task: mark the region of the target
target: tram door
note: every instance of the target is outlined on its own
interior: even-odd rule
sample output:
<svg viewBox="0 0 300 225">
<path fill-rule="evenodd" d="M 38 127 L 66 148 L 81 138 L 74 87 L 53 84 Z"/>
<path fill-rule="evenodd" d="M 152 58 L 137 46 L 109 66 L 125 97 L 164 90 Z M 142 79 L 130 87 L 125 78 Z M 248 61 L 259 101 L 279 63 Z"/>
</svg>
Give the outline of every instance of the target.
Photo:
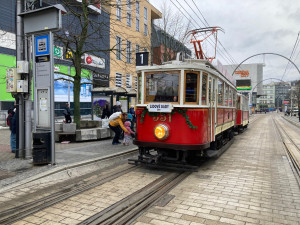
<svg viewBox="0 0 300 225">
<path fill-rule="evenodd" d="M 215 99 L 216 101 L 216 96 L 215 89 L 216 89 L 215 85 L 216 81 L 211 77 L 209 77 L 209 81 L 208 85 L 209 89 L 209 99 L 210 113 L 209 118 L 210 136 L 210 141 L 214 141 L 214 133 L 216 121 L 216 104 L 217 106 Z"/>
</svg>

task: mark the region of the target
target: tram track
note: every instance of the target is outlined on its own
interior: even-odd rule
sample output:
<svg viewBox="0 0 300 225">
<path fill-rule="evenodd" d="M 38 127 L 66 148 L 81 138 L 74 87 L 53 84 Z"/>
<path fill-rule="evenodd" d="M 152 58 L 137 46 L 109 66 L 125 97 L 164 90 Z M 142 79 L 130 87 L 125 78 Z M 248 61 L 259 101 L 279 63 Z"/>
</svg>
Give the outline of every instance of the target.
<svg viewBox="0 0 300 225">
<path fill-rule="evenodd" d="M 278 132 L 278 134 L 282 142 L 289 162 L 294 174 L 299 186 L 300 186 L 300 149 L 296 143 L 295 143 L 291 137 L 281 125 L 272 117 L 272 120 L 274 125 Z"/>
<path fill-rule="evenodd" d="M 130 195 L 118 202 L 80 223 L 78 225 L 95 225 L 99 224 L 104 225 L 122 225 L 129 224 L 138 217 L 144 212 L 152 206 L 162 197 L 192 173 L 190 172 L 172 172 L 164 175 L 154 181 L 143 188 Z"/>
<path fill-rule="evenodd" d="M 141 167 L 135 166 L 128 165 L 121 170 L 111 172 L 98 177 L 98 178 L 91 181 L 85 184 L 79 185 L 72 188 L 68 188 L 39 199 L 32 201 L 31 202 L 14 207 L 1 212 L 0 215 L 0 224 L 10 224 L 14 222 L 18 221 L 28 216 L 38 212 L 53 205 L 61 202 L 74 196 L 89 190 L 93 188 L 113 180 L 137 169 Z"/>
</svg>

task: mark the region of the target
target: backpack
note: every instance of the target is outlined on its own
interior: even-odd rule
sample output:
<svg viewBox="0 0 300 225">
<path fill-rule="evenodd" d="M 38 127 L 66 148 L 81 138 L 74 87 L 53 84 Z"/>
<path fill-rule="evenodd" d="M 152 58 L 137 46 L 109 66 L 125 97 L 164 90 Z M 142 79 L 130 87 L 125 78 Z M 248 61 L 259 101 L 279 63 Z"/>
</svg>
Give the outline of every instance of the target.
<svg viewBox="0 0 300 225">
<path fill-rule="evenodd" d="M 10 113 L 7 117 L 6 122 L 8 127 L 9 126 L 10 127 L 11 126 L 11 122 L 13 115 L 11 114 Z"/>
<path fill-rule="evenodd" d="M 109 122 L 110 121 L 117 119 L 119 117 L 121 117 L 119 116 L 123 113 L 121 112 L 117 112 L 113 113 L 109 118 Z"/>
</svg>

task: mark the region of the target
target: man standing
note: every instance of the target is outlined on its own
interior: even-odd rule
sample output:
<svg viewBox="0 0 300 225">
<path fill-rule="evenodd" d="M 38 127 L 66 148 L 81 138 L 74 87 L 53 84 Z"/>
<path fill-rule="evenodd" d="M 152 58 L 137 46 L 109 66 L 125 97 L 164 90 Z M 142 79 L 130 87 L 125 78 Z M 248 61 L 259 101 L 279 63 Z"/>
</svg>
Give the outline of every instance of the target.
<svg viewBox="0 0 300 225">
<path fill-rule="evenodd" d="M 65 122 L 68 123 L 72 123 L 71 113 L 70 108 L 70 106 L 67 102 L 65 110 L 64 109 L 63 113 L 65 117 Z"/>
<path fill-rule="evenodd" d="M 16 150 L 16 108 L 12 111 L 14 112 L 11 120 L 10 121 L 11 137 L 11 150 L 14 154 Z"/>
</svg>

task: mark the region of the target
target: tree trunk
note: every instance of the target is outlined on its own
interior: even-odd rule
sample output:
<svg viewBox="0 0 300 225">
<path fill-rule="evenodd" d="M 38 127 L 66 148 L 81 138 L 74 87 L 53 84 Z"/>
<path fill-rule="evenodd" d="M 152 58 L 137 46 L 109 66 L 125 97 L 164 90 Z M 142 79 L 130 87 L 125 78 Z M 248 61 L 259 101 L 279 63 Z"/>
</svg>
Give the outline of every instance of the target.
<svg viewBox="0 0 300 225">
<path fill-rule="evenodd" d="M 79 128 L 80 128 L 80 96 L 81 72 L 81 59 L 80 57 L 76 56 L 75 63 L 75 68 L 76 72 L 74 78 L 73 94 L 74 98 L 74 123 L 76 123 L 76 127 Z M 79 60 L 77 59 L 79 58 Z"/>
</svg>

